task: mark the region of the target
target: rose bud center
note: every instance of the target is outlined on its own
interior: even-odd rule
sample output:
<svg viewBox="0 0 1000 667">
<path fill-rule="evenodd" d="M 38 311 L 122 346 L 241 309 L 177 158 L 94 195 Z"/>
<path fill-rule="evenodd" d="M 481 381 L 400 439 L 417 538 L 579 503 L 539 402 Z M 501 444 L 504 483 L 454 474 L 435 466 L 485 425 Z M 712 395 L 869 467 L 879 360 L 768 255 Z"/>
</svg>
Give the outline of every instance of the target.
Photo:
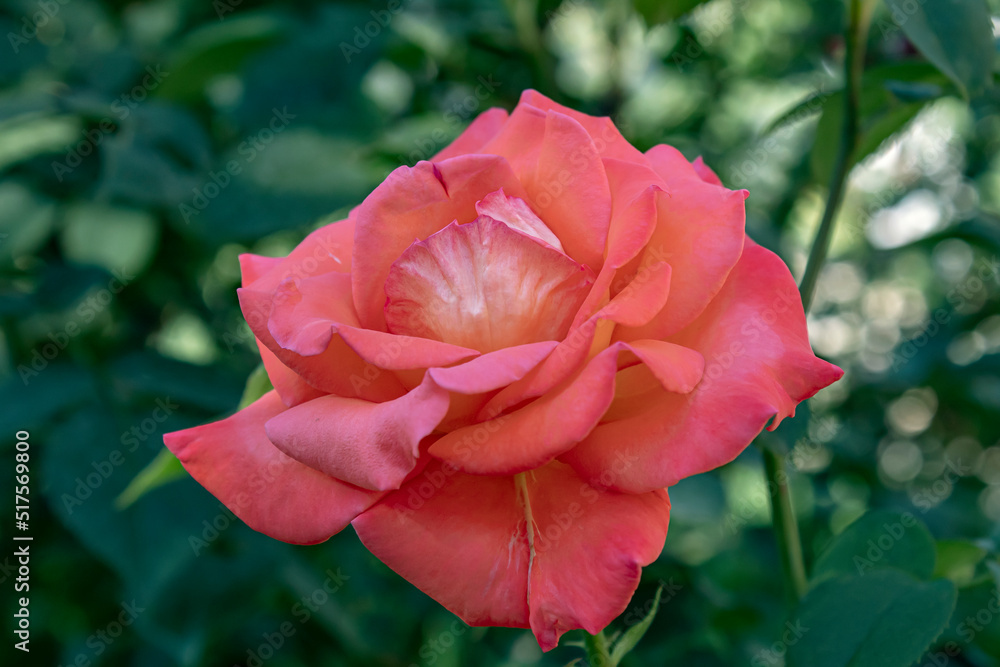
<svg viewBox="0 0 1000 667">
<path fill-rule="evenodd" d="M 485 352 L 528 343 L 563 339 L 593 283 L 593 271 L 564 254 L 558 239 L 522 199 L 505 196 L 502 190 L 490 194 L 477 204 L 478 218 L 466 224 L 453 223 L 422 241 L 415 241 L 392 265 L 385 286 L 386 295 L 385 316 L 389 332 L 432 339 Z"/>
</svg>

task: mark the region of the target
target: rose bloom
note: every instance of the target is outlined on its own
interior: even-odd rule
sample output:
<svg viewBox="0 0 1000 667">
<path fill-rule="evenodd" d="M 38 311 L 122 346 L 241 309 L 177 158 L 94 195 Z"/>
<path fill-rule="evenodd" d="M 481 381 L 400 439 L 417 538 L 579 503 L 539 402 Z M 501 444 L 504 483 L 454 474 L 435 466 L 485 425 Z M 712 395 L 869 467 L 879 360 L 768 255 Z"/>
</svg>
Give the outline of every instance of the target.
<svg viewBox="0 0 1000 667">
<path fill-rule="evenodd" d="M 769 422 L 772 429 L 802 401 L 840 377 L 842 370 L 813 356 L 794 279 L 780 259 L 745 236 L 744 191 L 727 190 L 699 158 L 692 163 L 666 144 L 642 153 L 627 143 L 608 118 L 586 116 L 527 90 L 512 113 L 490 108 L 448 147 L 428 161 L 396 169 L 345 220 L 317 229 L 284 259 L 243 254 L 239 300 L 275 389 L 226 420 L 166 435 L 164 441 L 193 477 L 253 529 L 294 544 L 320 543 L 350 524 L 373 555 L 471 625 L 530 627 L 545 651 L 571 628 L 597 633 L 625 609 L 640 580 L 640 568 L 658 558 L 666 537 L 670 506 L 666 486 L 733 460 Z"/>
</svg>

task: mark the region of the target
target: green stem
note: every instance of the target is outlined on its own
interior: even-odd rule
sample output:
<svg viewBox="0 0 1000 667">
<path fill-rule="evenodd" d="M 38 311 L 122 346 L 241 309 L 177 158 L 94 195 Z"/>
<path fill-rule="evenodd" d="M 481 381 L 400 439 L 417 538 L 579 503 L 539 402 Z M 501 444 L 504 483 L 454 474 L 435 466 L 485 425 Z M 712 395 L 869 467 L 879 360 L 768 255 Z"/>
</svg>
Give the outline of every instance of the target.
<svg viewBox="0 0 1000 667">
<path fill-rule="evenodd" d="M 611 667 L 613 663 L 611 662 L 609 643 L 604 631 L 594 635 L 585 632 L 584 643 L 587 655 L 587 659 L 590 667 Z"/>
<path fill-rule="evenodd" d="M 784 576 L 786 592 L 790 602 L 794 603 L 803 596 L 807 589 L 807 580 L 802 547 L 795 512 L 793 507 L 784 458 L 768 446 L 763 446 L 763 455 L 772 507 L 772 521 L 776 536 Z"/>
<path fill-rule="evenodd" d="M 858 136 L 860 91 L 871 5 L 867 0 L 848 0 L 849 12 L 846 40 L 844 110 L 840 141 L 829 186 L 826 205 L 799 288 L 804 310 L 808 314 L 818 277 L 827 256 L 837 213 L 842 199 Z M 771 500 L 773 523 L 789 598 L 796 602 L 808 589 L 802 548 L 784 460 L 772 447 L 763 446 L 763 455 Z"/>
<path fill-rule="evenodd" d="M 846 38 L 845 70 L 846 74 L 843 121 L 839 146 L 830 180 L 826 205 L 808 260 L 800 285 L 800 292 L 804 309 L 808 313 L 817 280 L 827 255 L 836 217 L 843 195 L 848 174 L 852 165 L 852 156 L 857 143 L 861 78 L 865 55 L 865 45 L 870 9 L 863 0 L 849 0 L 849 20 Z"/>
</svg>

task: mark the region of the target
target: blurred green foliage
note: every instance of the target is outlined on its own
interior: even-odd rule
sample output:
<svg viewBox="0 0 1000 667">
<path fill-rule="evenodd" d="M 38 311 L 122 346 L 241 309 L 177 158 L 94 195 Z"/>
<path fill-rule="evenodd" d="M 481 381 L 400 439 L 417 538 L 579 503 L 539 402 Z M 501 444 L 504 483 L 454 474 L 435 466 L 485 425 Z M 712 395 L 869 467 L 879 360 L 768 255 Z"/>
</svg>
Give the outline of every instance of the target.
<svg viewBox="0 0 1000 667">
<path fill-rule="evenodd" d="M 715 167 L 729 187 L 749 189 L 747 230 L 801 273 L 822 206 L 840 122 L 844 7 L 816 0 L 750 0 L 598 2 L 591 0 L 400 0 L 357 2 L 7 0 L 0 10 L 0 312 L 0 418 L 4 458 L 13 460 L 15 431 L 31 431 L 32 651 L 3 664 L 74 665 L 564 665 L 583 654 L 568 643 L 543 657 L 527 631 L 467 627 L 367 554 L 349 529 L 321 546 L 292 548 L 246 529 L 190 478 L 164 484 L 122 509 L 114 501 L 162 448 L 161 434 L 232 412 L 259 357 L 237 306 L 238 253 L 283 254 L 315 226 L 342 218 L 394 167 L 430 157 L 488 106 L 512 107 L 529 86 L 583 111 L 610 115 L 639 148 L 667 142 Z M 1000 498 L 1000 120 L 997 114 L 996 2 L 894 1 L 874 6 L 863 91 L 861 144 L 809 325 L 817 352 L 847 369 L 846 378 L 803 406 L 768 442 L 787 453 L 813 585 L 798 615 L 819 629 L 800 637 L 790 633 L 759 451 L 672 488 L 673 518 L 667 545 L 616 628 L 634 627 L 664 589 L 652 630 L 622 665 L 808 665 L 817 646 L 844 652 L 885 636 L 913 661 L 934 640 L 920 664 L 993 665 L 1000 657 L 1000 609 L 996 608 Z M 882 517 L 900 515 L 927 525 L 886 550 Z M 2 586 L 13 586 L 12 556 L 0 554 Z M 869 508 L 897 514 L 872 514 L 826 545 Z M 5 629 L 15 604 L 5 593 Z M 854 624 L 826 627 L 831 614 Z"/>
</svg>

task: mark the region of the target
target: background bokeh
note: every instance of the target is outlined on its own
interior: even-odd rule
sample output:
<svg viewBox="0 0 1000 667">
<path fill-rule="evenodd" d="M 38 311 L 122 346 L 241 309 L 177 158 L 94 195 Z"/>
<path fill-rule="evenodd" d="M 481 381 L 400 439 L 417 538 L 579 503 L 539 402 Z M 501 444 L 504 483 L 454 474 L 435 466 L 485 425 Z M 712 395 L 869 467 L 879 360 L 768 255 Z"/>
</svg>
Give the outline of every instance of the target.
<svg viewBox="0 0 1000 667">
<path fill-rule="evenodd" d="M 514 107 L 523 88 L 534 88 L 581 111 L 610 116 L 639 149 L 666 142 L 714 167 L 729 187 L 748 188 L 747 229 L 800 274 L 824 204 L 841 110 L 844 6 L 818 0 L 636 0 L 635 4 L 589 0 L 396 0 L 364 2 L 5 0 L 0 6 L 0 437 L 5 500 L 13 496 L 14 433 L 31 433 L 31 651 L 2 664 L 188 666 L 565 665 L 583 654 L 567 642 L 544 657 L 527 631 L 468 628 L 365 552 L 350 528 L 319 546 L 293 548 L 244 527 L 195 482 L 184 477 L 155 488 L 124 509 L 114 501 L 162 448 L 161 434 L 217 418 L 233 410 L 259 357 L 236 300 L 239 253 L 285 254 L 315 226 L 341 218 L 395 167 L 431 157 L 489 106 Z M 871 507 L 910 512 L 928 525 L 938 544 L 937 573 L 959 585 L 958 609 L 939 646 L 996 594 L 1000 528 L 1000 123 L 993 91 L 995 48 L 977 66 L 985 69 L 986 89 L 965 90 L 926 61 L 878 3 L 870 32 L 862 104 L 862 139 L 809 324 L 815 351 L 846 369 L 846 378 L 808 402 L 770 438 L 786 450 L 808 563 L 812 563 L 832 537 Z M 751 447 L 734 463 L 672 488 L 673 520 L 663 556 L 649 568 L 621 626 L 634 624 L 664 586 L 658 617 L 627 665 L 779 665 L 786 650 L 788 617 L 759 449 Z M 987 666 L 1000 659 L 1000 614 L 992 615 L 962 648 L 949 664 Z M 5 653 L 11 647 L 12 546 L 0 552 Z M 14 521 L 5 514 L 0 531 L 7 546 Z M 1000 6 L 990 3 L 995 39 Z"/>
</svg>

